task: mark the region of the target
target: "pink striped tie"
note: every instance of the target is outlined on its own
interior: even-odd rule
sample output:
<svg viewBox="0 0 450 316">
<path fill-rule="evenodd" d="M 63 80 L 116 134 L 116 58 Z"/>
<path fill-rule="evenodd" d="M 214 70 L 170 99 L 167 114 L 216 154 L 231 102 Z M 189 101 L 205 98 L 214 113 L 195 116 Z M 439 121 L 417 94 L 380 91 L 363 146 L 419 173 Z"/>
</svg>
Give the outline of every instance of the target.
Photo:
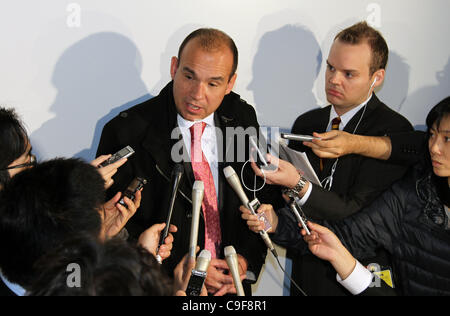
<svg viewBox="0 0 450 316">
<path fill-rule="evenodd" d="M 220 249 L 221 239 L 220 216 L 219 216 L 217 196 L 214 181 L 210 167 L 201 147 L 201 138 L 207 123 L 199 122 L 190 127 L 191 137 L 191 162 L 195 180 L 201 180 L 204 184 L 204 198 L 202 204 L 203 213 L 205 218 L 205 249 L 210 250 L 212 258 L 217 258 Z"/>
</svg>

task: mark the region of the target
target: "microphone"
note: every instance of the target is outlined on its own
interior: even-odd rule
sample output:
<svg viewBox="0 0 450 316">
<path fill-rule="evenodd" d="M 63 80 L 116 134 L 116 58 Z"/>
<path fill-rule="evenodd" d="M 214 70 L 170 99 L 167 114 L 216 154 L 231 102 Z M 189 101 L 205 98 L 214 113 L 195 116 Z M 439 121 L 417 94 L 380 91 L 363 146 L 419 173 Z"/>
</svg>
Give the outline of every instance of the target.
<svg viewBox="0 0 450 316">
<path fill-rule="evenodd" d="M 170 225 L 174 205 L 178 191 L 179 185 L 184 172 L 183 164 L 176 164 L 172 170 L 171 179 L 172 192 L 168 210 L 166 222 L 166 225 L 160 237 L 157 253 L 156 259 L 161 265 L 162 259 L 159 254 L 159 250 L 160 246 L 164 243 L 165 238 L 167 237 Z"/>
<path fill-rule="evenodd" d="M 204 185 L 202 181 L 197 180 L 194 183 L 192 191 L 192 218 L 190 235 L 189 248 L 189 257 L 195 258 L 196 254 L 196 249 L 198 238 L 198 233 L 200 213 L 201 208 L 204 195 Z"/>
<path fill-rule="evenodd" d="M 208 250 L 204 249 L 200 253 L 197 259 L 196 265 L 194 269 L 192 270 L 188 285 L 186 291 L 186 296 L 199 296 L 201 292 L 203 285 L 207 275 L 207 271 L 210 263 L 211 258 L 211 254 Z"/>
<path fill-rule="evenodd" d="M 227 264 L 229 268 L 236 288 L 238 297 L 239 296 L 245 296 L 245 295 L 240 277 L 238 269 L 238 261 L 236 252 L 233 246 L 229 246 L 225 247 L 224 252 Z"/>
<path fill-rule="evenodd" d="M 249 201 L 243 189 L 239 178 L 234 170 L 230 165 L 223 170 L 227 181 L 239 197 L 244 206 L 246 206 L 251 211 L 253 215 L 257 215 L 256 211 L 261 204 L 256 197 L 253 201 Z M 264 241 L 266 245 L 274 255 L 276 257 L 278 257 L 277 253 L 272 243 L 268 234 L 265 230 L 261 230 L 259 233 Z"/>
</svg>

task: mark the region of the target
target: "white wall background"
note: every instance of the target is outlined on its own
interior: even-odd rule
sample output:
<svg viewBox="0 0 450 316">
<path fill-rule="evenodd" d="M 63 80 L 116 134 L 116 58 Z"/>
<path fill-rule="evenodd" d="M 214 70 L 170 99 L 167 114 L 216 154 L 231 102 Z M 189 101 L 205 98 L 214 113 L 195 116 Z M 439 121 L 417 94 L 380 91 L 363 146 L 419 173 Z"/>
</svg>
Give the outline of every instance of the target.
<svg viewBox="0 0 450 316">
<path fill-rule="evenodd" d="M 430 108 L 449 94 L 450 80 L 450 43 L 448 39 L 450 2 L 446 0 L 377 0 L 308 0 L 169 0 L 165 1 L 49 0 L 0 0 L 0 104 L 16 108 L 28 127 L 35 150 L 40 160 L 59 156 L 75 156 L 93 160 L 103 125 L 120 111 L 157 94 L 170 79 L 169 70 L 170 58 L 177 54 L 178 46 L 186 35 L 196 28 L 205 26 L 219 28 L 235 39 L 240 55 L 237 83 L 234 90 L 256 108 L 262 125 L 270 125 L 289 129 L 297 116 L 310 108 L 326 104 L 324 89 L 325 60 L 333 37 L 341 29 L 361 20 L 367 20 L 384 34 L 391 51 L 386 81 L 378 96 L 386 103 L 404 115 L 415 125 L 424 125 L 424 119 Z M 288 291 L 282 287 L 283 276 L 275 262 L 270 258 L 255 290 L 257 295 L 282 295 Z"/>
</svg>

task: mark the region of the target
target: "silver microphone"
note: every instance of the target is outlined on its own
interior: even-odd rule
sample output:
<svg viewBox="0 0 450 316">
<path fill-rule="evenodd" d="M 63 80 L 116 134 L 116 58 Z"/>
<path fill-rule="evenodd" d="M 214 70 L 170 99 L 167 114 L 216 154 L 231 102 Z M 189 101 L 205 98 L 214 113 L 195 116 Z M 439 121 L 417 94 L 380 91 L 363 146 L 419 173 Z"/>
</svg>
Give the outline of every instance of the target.
<svg viewBox="0 0 450 316">
<path fill-rule="evenodd" d="M 239 178 L 234 170 L 230 165 L 223 170 L 227 181 L 239 197 L 244 206 L 245 206 L 251 211 L 253 215 L 257 215 L 256 212 L 261 204 L 257 199 L 252 200 L 254 201 L 249 201 L 243 189 Z M 261 230 L 259 233 L 266 245 L 275 256 L 278 257 L 277 253 L 272 243 L 268 234 L 265 230 Z"/>
<path fill-rule="evenodd" d="M 239 296 L 245 296 L 245 294 L 240 277 L 239 272 L 238 265 L 238 261 L 236 252 L 233 246 L 227 246 L 224 250 L 225 257 L 233 279 L 236 289 L 238 297 Z"/>
<path fill-rule="evenodd" d="M 204 185 L 202 181 L 195 181 L 193 186 L 192 193 L 192 218 L 190 235 L 189 248 L 189 257 L 195 258 L 196 254 L 196 250 L 198 238 L 198 233 L 200 213 L 201 208 L 204 195 Z"/>
</svg>

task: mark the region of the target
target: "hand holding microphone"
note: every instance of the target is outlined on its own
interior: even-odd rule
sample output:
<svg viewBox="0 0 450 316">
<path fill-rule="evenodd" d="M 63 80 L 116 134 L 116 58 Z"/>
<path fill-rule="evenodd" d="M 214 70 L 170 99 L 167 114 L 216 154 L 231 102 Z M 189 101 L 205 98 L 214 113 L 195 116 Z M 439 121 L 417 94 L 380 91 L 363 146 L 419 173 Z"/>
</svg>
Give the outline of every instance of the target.
<svg viewBox="0 0 450 316">
<path fill-rule="evenodd" d="M 159 244 L 161 233 L 165 227 L 166 223 L 162 223 L 158 224 L 155 224 L 146 230 L 139 236 L 138 243 L 140 246 L 146 249 L 156 258 L 158 252 L 161 262 L 166 259 L 170 256 L 173 245 L 174 238 L 172 234 L 177 231 L 177 227 L 171 224 L 169 229 L 169 233 L 162 244 L 160 246 Z"/>
<path fill-rule="evenodd" d="M 182 164 L 176 164 L 172 170 L 171 181 L 171 185 L 172 189 L 171 196 L 169 203 L 169 206 L 167 214 L 166 225 L 160 239 L 156 257 L 157 261 L 161 264 L 163 260 L 159 254 L 159 248 L 164 242 L 169 232 L 170 224 L 173 210 L 178 191 L 179 184 L 184 173 L 184 168 Z"/>
<path fill-rule="evenodd" d="M 239 197 L 243 205 L 247 207 L 251 211 L 253 215 L 257 215 L 256 212 L 261 205 L 257 198 L 252 201 L 249 200 L 244 191 L 241 184 L 239 178 L 234 170 L 230 165 L 223 170 L 227 181 Z M 266 230 L 260 230 L 259 233 L 264 241 L 269 250 L 273 253 L 275 257 L 278 257 L 277 253 L 270 239 Z"/>
</svg>

